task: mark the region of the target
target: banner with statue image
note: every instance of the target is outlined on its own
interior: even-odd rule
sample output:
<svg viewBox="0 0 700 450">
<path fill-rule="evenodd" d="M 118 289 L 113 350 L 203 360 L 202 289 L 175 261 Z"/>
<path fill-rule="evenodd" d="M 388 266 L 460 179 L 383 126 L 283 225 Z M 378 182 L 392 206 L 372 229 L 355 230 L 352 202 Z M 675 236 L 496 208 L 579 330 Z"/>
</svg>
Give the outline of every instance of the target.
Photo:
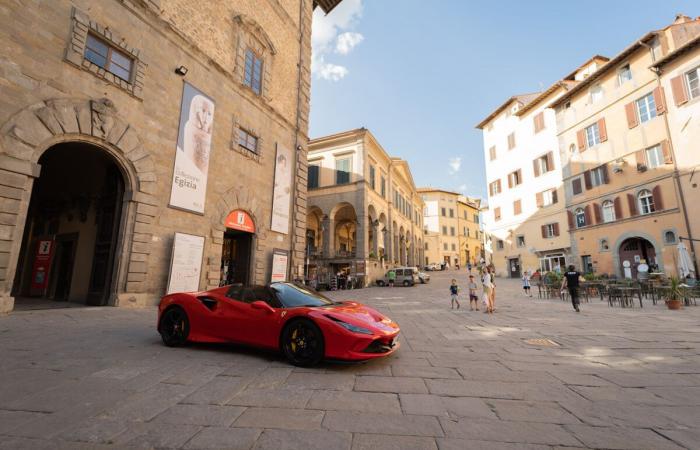
<svg viewBox="0 0 700 450">
<path fill-rule="evenodd" d="M 204 210 L 211 146 L 215 105 L 213 100 L 194 87 L 185 82 L 184 84 L 174 167 L 174 172 L 169 205 L 174 207 L 202 214 Z"/>
</svg>

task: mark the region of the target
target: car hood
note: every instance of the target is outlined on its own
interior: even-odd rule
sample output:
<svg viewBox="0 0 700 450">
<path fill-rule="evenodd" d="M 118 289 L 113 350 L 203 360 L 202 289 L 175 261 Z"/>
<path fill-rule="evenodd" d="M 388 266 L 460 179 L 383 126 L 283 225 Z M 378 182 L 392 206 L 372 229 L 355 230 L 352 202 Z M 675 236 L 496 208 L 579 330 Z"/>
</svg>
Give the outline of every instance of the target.
<svg viewBox="0 0 700 450">
<path fill-rule="evenodd" d="M 392 333 L 399 330 L 399 326 L 389 318 L 383 315 L 372 308 L 356 302 L 349 301 L 324 307 L 323 308 L 325 315 L 354 325 L 368 327 L 387 333 Z"/>
</svg>

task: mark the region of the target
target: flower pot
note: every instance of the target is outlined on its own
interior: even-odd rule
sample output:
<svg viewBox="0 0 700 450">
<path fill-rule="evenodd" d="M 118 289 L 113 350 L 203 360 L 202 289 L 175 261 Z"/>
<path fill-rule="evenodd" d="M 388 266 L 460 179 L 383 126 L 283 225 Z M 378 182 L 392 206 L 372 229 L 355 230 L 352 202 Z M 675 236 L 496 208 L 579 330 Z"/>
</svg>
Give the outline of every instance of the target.
<svg viewBox="0 0 700 450">
<path fill-rule="evenodd" d="M 682 305 L 682 304 L 681 300 L 666 300 L 666 304 L 669 310 L 676 310 L 681 309 Z"/>
</svg>

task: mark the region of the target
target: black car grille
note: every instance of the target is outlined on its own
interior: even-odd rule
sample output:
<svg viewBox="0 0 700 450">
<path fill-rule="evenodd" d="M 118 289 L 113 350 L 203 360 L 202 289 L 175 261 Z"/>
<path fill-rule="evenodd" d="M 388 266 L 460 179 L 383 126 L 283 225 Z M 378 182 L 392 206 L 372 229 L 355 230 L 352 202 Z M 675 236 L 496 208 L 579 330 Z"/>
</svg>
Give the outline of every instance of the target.
<svg viewBox="0 0 700 450">
<path fill-rule="evenodd" d="M 396 344 L 395 339 L 391 339 L 391 340 L 387 342 L 383 342 L 380 340 L 376 340 L 371 343 L 362 352 L 369 353 L 386 353 L 392 350 Z"/>
</svg>

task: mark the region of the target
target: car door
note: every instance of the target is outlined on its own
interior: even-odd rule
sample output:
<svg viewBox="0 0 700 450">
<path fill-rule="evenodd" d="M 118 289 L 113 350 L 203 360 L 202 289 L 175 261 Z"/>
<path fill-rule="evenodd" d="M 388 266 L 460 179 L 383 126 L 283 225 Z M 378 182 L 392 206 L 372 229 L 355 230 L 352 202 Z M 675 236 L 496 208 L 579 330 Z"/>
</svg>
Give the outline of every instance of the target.
<svg viewBox="0 0 700 450">
<path fill-rule="evenodd" d="M 279 302 L 269 288 L 265 286 L 254 286 L 244 289 L 243 300 L 245 315 L 245 319 L 240 325 L 240 330 L 242 335 L 241 340 L 252 345 L 274 348 L 278 348 L 278 341 L 282 316 Z M 257 308 L 252 304 L 258 301 L 262 302 L 271 308 L 268 309 Z"/>
<path fill-rule="evenodd" d="M 198 298 L 211 312 L 208 316 L 206 323 L 207 333 L 227 341 L 241 342 L 244 335 L 241 329 L 241 324 L 246 321 L 247 313 L 247 308 L 243 301 L 244 289 L 240 286 L 232 286 L 225 295 L 217 295 L 209 293 Z"/>
</svg>

